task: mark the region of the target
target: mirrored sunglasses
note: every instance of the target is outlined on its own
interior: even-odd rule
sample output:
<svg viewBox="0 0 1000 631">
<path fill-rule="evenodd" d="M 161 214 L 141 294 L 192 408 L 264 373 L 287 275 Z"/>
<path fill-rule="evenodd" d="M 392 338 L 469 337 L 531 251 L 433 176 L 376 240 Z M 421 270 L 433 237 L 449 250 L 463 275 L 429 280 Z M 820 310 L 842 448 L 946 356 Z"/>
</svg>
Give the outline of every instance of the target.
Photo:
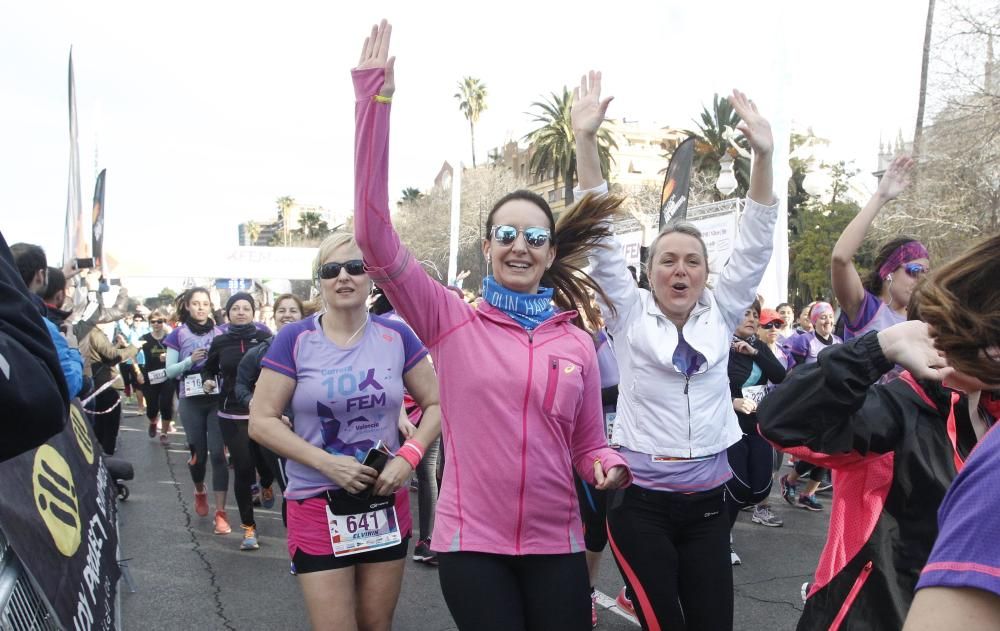
<svg viewBox="0 0 1000 631">
<path fill-rule="evenodd" d="M 329 262 L 321 266 L 320 271 L 320 278 L 325 279 L 336 279 L 340 274 L 341 269 L 346 269 L 347 273 L 352 276 L 359 276 L 365 273 L 363 260 L 355 259 L 344 262 Z"/>
<path fill-rule="evenodd" d="M 512 244 L 516 241 L 518 235 L 523 233 L 527 245 L 533 248 L 540 248 L 546 245 L 549 241 L 551 237 L 551 232 L 547 229 L 539 227 L 531 227 L 527 228 L 522 231 L 513 226 L 507 225 L 495 225 L 492 230 L 492 238 L 498 243 L 504 246 L 508 246 Z"/>
<path fill-rule="evenodd" d="M 929 272 L 930 270 L 929 266 L 923 264 L 917 263 L 908 263 L 904 265 L 904 269 L 907 274 L 912 277 L 918 277 Z"/>
</svg>

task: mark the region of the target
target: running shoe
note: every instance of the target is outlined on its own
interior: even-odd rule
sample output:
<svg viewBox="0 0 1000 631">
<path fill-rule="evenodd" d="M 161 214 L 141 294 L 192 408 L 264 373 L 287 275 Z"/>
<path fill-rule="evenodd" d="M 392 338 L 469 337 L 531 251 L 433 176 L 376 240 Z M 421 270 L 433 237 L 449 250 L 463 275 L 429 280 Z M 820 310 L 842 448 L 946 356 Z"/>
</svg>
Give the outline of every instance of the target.
<svg viewBox="0 0 1000 631">
<path fill-rule="evenodd" d="M 155 438 L 157 434 L 157 423 L 154 421 L 149 424 L 148 430 L 148 434 L 149 438 Z"/>
<path fill-rule="evenodd" d="M 805 603 L 807 599 L 810 586 L 810 582 L 806 582 L 801 585 L 800 591 L 800 595 L 803 603 Z"/>
<path fill-rule="evenodd" d="M 255 526 L 240 525 L 243 531 L 243 538 L 240 547 L 240 551 L 250 551 L 259 549 L 259 545 L 257 540 Z"/>
<path fill-rule="evenodd" d="M 803 495 L 798 496 L 797 507 L 812 511 L 823 511 L 823 505 L 815 499 L 814 495 Z"/>
<path fill-rule="evenodd" d="M 731 566 L 737 566 L 742 564 L 741 558 L 739 556 L 736 552 L 732 544 L 730 544 L 730 550 Z"/>
<path fill-rule="evenodd" d="M 596 591 L 592 590 L 591 596 L 592 614 L 591 618 L 592 622 L 592 628 L 596 628 L 598 621 L 597 616 L 597 612 L 596 599 L 597 601 Z"/>
<path fill-rule="evenodd" d="M 762 507 L 755 507 L 751 519 L 752 523 L 754 523 L 769 527 L 780 527 L 784 524 L 782 520 L 774 514 L 768 506 L 764 506 Z"/>
<path fill-rule="evenodd" d="M 789 504 L 794 506 L 797 493 L 797 485 L 788 481 L 788 475 L 784 475 L 780 478 L 781 494 L 783 499 Z"/>
<path fill-rule="evenodd" d="M 632 601 L 627 596 L 626 591 L 627 587 L 623 586 L 620 591 L 615 600 L 616 605 L 623 611 L 631 616 L 636 617 L 634 607 Z"/>
<path fill-rule="evenodd" d="M 252 502 L 253 506 L 258 507 L 262 507 L 261 488 L 257 483 L 253 483 L 251 486 Z"/>
<path fill-rule="evenodd" d="M 269 509 L 273 507 L 275 502 L 274 493 L 270 486 L 261 489 L 261 503 L 264 508 Z"/>
<path fill-rule="evenodd" d="M 412 558 L 414 561 L 434 566 L 438 565 L 438 559 L 436 553 L 431 550 L 430 547 L 431 540 L 429 538 L 418 541 L 415 546 Z"/>
<path fill-rule="evenodd" d="M 194 494 L 195 498 L 195 512 L 200 516 L 207 516 L 209 511 L 209 507 L 207 499 L 207 490 L 200 492 L 196 490 Z"/>
<path fill-rule="evenodd" d="M 221 535 L 231 534 L 232 530 L 227 518 L 226 512 L 219 510 L 215 512 L 214 523 L 214 534 Z"/>
<path fill-rule="evenodd" d="M 159 439 L 160 443 L 166 447 L 169 443 L 169 439 L 166 433 L 161 433 Z"/>
</svg>

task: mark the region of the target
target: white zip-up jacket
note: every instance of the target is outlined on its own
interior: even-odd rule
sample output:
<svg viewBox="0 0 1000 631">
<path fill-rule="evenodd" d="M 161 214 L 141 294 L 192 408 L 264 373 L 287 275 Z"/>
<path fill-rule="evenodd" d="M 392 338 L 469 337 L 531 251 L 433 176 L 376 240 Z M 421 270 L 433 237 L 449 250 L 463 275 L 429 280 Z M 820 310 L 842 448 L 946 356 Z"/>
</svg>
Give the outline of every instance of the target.
<svg viewBox="0 0 1000 631">
<path fill-rule="evenodd" d="M 650 291 L 636 287 L 617 239 L 606 239 L 607 247 L 595 247 L 590 254 L 591 276 L 599 283 L 617 310 L 616 316 L 601 302 L 620 372 L 618 409 L 611 442 L 634 451 L 651 455 L 690 459 L 715 455 L 740 440 L 742 433 L 731 402 L 727 369 L 731 338 L 752 303 L 773 251 L 773 236 L 777 214 L 777 203 L 767 207 L 747 198 L 734 250 L 714 289 L 705 288 L 683 328 L 684 340 L 707 360 L 689 379 L 673 365 L 673 357 L 679 338 L 677 328 L 659 309 Z M 606 184 L 579 194 L 608 192 Z"/>
</svg>

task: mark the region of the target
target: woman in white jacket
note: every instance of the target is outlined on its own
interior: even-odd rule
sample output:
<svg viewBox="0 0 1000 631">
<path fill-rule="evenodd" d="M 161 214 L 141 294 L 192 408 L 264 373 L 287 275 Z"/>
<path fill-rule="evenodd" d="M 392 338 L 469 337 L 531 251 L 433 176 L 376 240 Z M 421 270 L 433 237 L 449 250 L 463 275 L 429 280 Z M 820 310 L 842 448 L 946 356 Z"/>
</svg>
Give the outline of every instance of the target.
<svg viewBox="0 0 1000 631">
<path fill-rule="evenodd" d="M 724 503 L 724 483 L 731 477 L 726 450 L 743 436 L 730 397 L 727 368 L 731 339 L 755 295 L 771 255 L 777 206 L 773 190 L 771 158 L 773 142 L 770 126 L 744 94 L 735 90 L 729 100 L 742 119 L 739 126 L 754 151 L 749 192 L 734 250 L 715 287 L 707 288 L 708 252 L 696 227 L 682 223 L 666 227 L 650 245 L 647 269 L 651 291 L 637 288 L 632 280 L 619 244 L 612 237 L 590 251 L 591 275 L 602 286 L 612 304 L 601 304 L 620 369 L 620 395 L 612 442 L 619 445 L 635 476 L 633 485 L 610 499 L 608 521 L 612 550 L 631 591 L 634 607 L 644 629 L 732 629 L 733 612 L 732 573 L 729 552 L 729 522 Z M 611 99 L 600 100 L 600 73 L 583 78 L 573 103 L 572 118 L 577 147 L 580 194 L 608 192 L 596 159 L 596 135 Z"/>
</svg>

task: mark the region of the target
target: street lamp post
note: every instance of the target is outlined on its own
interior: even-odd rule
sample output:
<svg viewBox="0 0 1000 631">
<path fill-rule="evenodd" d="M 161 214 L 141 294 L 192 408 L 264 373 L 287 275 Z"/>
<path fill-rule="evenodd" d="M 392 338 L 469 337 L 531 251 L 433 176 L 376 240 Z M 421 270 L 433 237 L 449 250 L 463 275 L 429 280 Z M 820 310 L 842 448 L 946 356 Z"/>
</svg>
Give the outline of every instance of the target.
<svg viewBox="0 0 1000 631">
<path fill-rule="evenodd" d="M 720 160 L 720 172 L 715 186 L 724 197 L 728 197 L 737 188 L 738 184 L 734 171 L 734 159 L 726 152 Z"/>
</svg>

